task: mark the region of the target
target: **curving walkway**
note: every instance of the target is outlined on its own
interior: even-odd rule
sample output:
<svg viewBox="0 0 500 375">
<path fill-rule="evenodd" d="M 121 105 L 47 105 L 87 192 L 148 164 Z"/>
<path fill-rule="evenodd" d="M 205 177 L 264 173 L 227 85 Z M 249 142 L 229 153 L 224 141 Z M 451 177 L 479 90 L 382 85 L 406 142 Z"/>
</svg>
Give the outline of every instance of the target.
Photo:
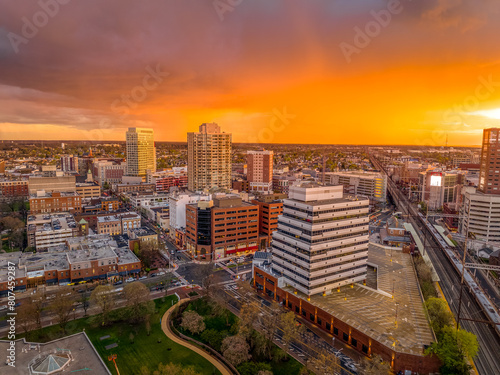
<svg viewBox="0 0 500 375">
<path fill-rule="evenodd" d="M 180 338 L 172 332 L 168 323 L 171 314 L 176 307 L 184 302 L 189 300 L 189 298 L 181 300 L 166 311 L 161 320 L 161 328 L 168 338 L 177 343 L 189 349 L 202 356 L 209 361 L 220 371 L 222 375 L 232 375 L 232 372 L 220 361 L 209 354 L 203 350 L 192 344 Z"/>
</svg>

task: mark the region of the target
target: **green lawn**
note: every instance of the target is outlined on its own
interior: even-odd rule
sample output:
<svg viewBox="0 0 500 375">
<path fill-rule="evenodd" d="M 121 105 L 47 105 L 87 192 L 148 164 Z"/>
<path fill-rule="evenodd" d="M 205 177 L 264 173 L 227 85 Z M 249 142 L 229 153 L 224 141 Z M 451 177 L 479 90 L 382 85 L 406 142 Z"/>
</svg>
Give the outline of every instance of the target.
<svg viewBox="0 0 500 375">
<path fill-rule="evenodd" d="M 209 361 L 167 338 L 161 329 L 160 318 L 177 298 L 173 296 L 168 296 L 163 303 L 160 299 L 155 300 L 157 311 L 151 319 L 151 331 L 150 336 L 147 335 L 144 324 L 136 325 L 131 325 L 125 322 L 115 323 L 111 326 L 102 328 L 94 326 L 92 318 L 79 319 L 68 323 L 66 331 L 68 335 L 73 333 L 80 332 L 84 329 L 97 350 L 113 375 L 117 373 L 112 362 L 108 361 L 108 355 L 117 354 L 117 364 L 121 375 L 137 375 L 142 366 L 146 366 L 151 370 L 157 369 L 159 362 L 166 363 L 170 362 L 187 366 L 192 366 L 198 372 L 205 375 L 220 374 Z M 63 336 L 58 325 L 44 328 L 38 335 L 41 341 L 49 341 L 58 337 Z M 117 342 L 118 347 L 108 350 L 104 347 Z M 134 336 L 134 344 L 130 343 L 129 336 L 132 332 Z M 101 341 L 99 338 L 110 334 L 110 338 Z"/>
</svg>

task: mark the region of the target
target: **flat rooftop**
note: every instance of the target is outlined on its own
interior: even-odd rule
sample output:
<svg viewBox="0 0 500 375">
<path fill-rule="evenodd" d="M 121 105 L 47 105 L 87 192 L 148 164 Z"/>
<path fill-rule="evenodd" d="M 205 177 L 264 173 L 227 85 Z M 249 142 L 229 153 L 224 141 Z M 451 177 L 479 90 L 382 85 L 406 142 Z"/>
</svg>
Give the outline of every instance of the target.
<svg viewBox="0 0 500 375">
<path fill-rule="evenodd" d="M 388 347 L 392 347 L 399 352 L 421 355 L 424 347 L 434 341 L 434 336 L 427 319 L 418 287 L 418 281 L 412 265 L 411 255 L 405 254 L 400 251 L 392 251 L 392 263 L 391 259 L 391 250 L 370 244 L 368 256 L 369 272 L 376 272 L 378 290 L 357 284 L 352 288 L 348 286 L 342 287 L 339 292 L 335 291 L 326 296 L 318 295 L 311 296 L 310 302 L 363 333 L 369 336 Z M 297 296 L 307 301 L 307 296 L 298 291 Z M 293 288 L 287 287 L 283 289 L 293 292 Z"/>
<path fill-rule="evenodd" d="M 37 357 L 41 356 L 40 360 L 50 354 L 55 355 L 64 353 L 70 350 L 72 359 L 62 373 L 78 372 L 85 373 L 91 372 L 94 375 L 112 375 L 109 371 L 92 344 L 84 332 L 76 334 L 46 343 L 37 343 L 27 342 L 23 339 L 15 340 L 16 352 L 16 367 L 8 367 L 2 363 L 2 373 L 14 375 L 25 375 L 29 373 L 28 366 L 36 361 Z M 0 340 L 0 352 L 7 353 L 10 346 L 10 342 L 5 340 Z"/>
<path fill-rule="evenodd" d="M 36 231 L 36 232 L 57 230 L 68 229 L 73 229 L 77 228 L 77 225 L 73 215 L 66 213 L 59 213 L 49 214 L 45 214 L 29 215 L 27 221 L 27 228 L 28 232 Z"/>
</svg>

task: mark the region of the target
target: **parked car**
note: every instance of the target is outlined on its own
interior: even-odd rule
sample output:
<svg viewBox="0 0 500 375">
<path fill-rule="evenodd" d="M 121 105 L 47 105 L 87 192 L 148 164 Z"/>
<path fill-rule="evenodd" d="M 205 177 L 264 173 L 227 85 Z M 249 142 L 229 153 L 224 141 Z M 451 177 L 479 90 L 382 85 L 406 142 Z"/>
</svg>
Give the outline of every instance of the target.
<svg viewBox="0 0 500 375">
<path fill-rule="evenodd" d="M 147 279 L 147 276 L 143 276 L 138 279 L 141 280 Z"/>
<path fill-rule="evenodd" d="M 118 281 L 113 284 L 113 285 L 117 286 L 115 285 L 119 285 L 123 284 L 123 281 L 121 280 Z"/>
<path fill-rule="evenodd" d="M 165 272 L 161 271 L 163 272 L 159 272 L 158 275 L 159 276 L 165 275 Z"/>
<path fill-rule="evenodd" d="M 129 278 L 124 282 L 131 282 L 135 281 L 135 278 L 131 277 Z"/>
<path fill-rule="evenodd" d="M 156 274 L 150 274 L 149 277 L 155 277 L 158 275 Z"/>
</svg>

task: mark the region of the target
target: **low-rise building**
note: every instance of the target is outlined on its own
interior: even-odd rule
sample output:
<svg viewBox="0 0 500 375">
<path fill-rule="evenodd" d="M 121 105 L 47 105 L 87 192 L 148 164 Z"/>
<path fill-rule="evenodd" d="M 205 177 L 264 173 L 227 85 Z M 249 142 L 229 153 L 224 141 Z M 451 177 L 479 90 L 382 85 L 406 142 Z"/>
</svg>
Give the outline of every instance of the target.
<svg viewBox="0 0 500 375">
<path fill-rule="evenodd" d="M 38 252 L 43 251 L 65 244 L 67 239 L 73 237 L 80 235 L 80 228 L 76 222 L 73 215 L 66 213 L 55 213 L 53 214 L 45 214 L 29 215 L 27 221 L 27 238 L 28 246 L 35 248 Z"/>
<path fill-rule="evenodd" d="M 66 176 L 46 177 L 30 176 L 29 179 L 29 193 L 30 195 L 34 194 L 38 191 L 57 192 L 76 192 L 76 176 Z"/>
<path fill-rule="evenodd" d="M 251 203 L 259 206 L 259 232 L 260 236 L 259 241 L 259 249 L 265 249 L 270 246 L 272 239 L 272 233 L 277 230 L 278 224 L 278 218 L 283 212 L 283 201 L 287 196 L 284 194 L 269 194 L 261 195 L 251 201 Z"/>
<path fill-rule="evenodd" d="M 187 172 L 187 167 L 180 168 L 176 168 L 160 171 L 153 172 L 149 170 L 146 177 L 146 183 L 155 183 L 157 192 L 169 192 L 170 188 L 175 187 L 186 188 L 188 183 Z"/>
<path fill-rule="evenodd" d="M 140 208 L 158 204 L 163 203 L 166 205 L 168 204 L 169 194 L 164 192 L 160 193 L 151 191 L 149 192 L 131 192 L 123 193 L 121 196 L 128 200 L 133 208 Z"/>
<path fill-rule="evenodd" d="M 344 188 L 344 192 L 348 194 L 368 197 L 379 203 L 385 203 L 387 199 L 387 179 L 386 175 L 379 172 L 347 171 L 343 172 L 331 172 L 325 173 L 325 185 L 342 185 Z"/>
<path fill-rule="evenodd" d="M 76 183 L 76 191 L 80 196 L 82 199 L 93 198 L 99 198 L 101 194 L 101 188 L 98 184 L 91 182 L 87 183 Z"/>
<path fill-rule="evenodd" d="M 65 192 L 47 192 L 42 190 L 35 193 L 36 194 L 31 194 L 29 199 L 30 207 L 30 214 L 65 212 L 77 213 L 82 212 L 81 198 L 75 191 Z"/>
<path fill-rule="evenodd" d="M 128 230 L 141 227 L 141 219 L 140 215 L 134 212 L 128 212 L 126 213 L 121 213 L 113 215 L 103 216 L 99 216 L 97 219 L 97 233 L 100 234 L 118 235 L 127 233 Z"/>
<path fill-rule="evenodd" d="M 132 240 L 138 240 L 142 242 L 158 241 L 158 234 L 153 230 L 148 227 L 139 227 L 141 228 L 128 229 L 127 233 L 131 241 Z"/>
<path fill-rule="evenodd" d="M 155 191 L 156 187 L 156 184 L 152 183 L 131 183 L 129 184 L 120 183 L 116 184 L 112 184 L 112 190 L 117 194 L 119 194 L 129 192 L 144 192 Z"/>
</svg>

